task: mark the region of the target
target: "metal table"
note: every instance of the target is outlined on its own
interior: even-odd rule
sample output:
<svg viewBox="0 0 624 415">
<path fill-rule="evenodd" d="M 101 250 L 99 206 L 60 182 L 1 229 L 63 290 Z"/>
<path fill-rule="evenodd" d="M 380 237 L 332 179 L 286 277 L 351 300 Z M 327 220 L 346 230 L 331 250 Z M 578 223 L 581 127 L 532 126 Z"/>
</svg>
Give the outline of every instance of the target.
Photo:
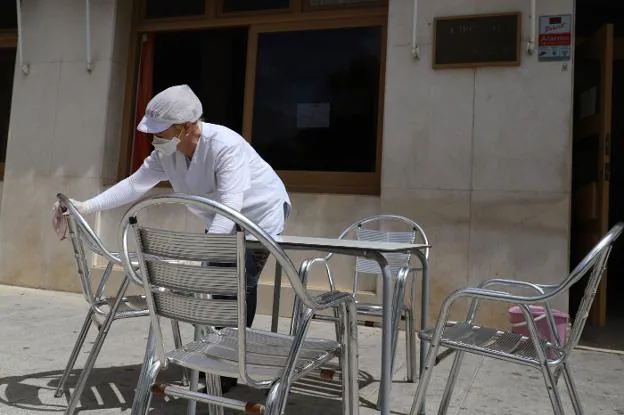
<svg viewBox="0 0 624 415">
<path fill-rule="evenodd" d="M 275 237 L 275 241 L 285 250 L 310 250 L 369 258 L 377 262 L 382 270 L 383 284 L 383 293 L 382 362 L 380 396 L 380 409 L 382 415 L 390 415 L 393 352 L 391 328 L 393 324 L 392 319 L 392 307 L 393 293 L 392 286 L 393 276 L 387 261 L 383 254 L 394 253 L 414 253 L 419 259 L 422 266 L 421 319 L 421 330 L 427 327 L 429 293 L 428 278 L 428 264 L 423 251 L 431 245 L 367 241 L 314 237 L 290 236 L 283 235 Z M 277 332 L 280 302 L 281 278 L 281 267 L 277 266 L 275 274 L 273 306 L 271 330 Z M 421 342 L 419 373 L 421 373 L 425 362 L 426 354 L 426 348 Z M 249 238 L 248 242 L 253 244 L 253 238 Z M 424 406 L 420 414 L 424 414 Z"/>
</svg>

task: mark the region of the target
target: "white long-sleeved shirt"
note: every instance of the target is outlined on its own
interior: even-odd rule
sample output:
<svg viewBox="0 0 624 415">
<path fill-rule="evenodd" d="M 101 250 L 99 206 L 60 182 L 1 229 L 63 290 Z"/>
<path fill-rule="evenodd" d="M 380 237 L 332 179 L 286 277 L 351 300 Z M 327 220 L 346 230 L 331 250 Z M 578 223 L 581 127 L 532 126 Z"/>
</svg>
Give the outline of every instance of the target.
<svg viewBox="0 0 624 415">
<path fill-rule="evenodd" d="M 163 155 L 155 150 L 145 160 L 141 167 L 131 176 L 86 202 L 86 213 L 116 208 L 135 201 L 161 181 L 169 180 L 175 192 L 203 195 L 240 212 L 271 235 L 277 235 L 283 231 L 285 219 L 291 209 L 291 203 L 283 183 L 273 169 L 263 160 L 246 140 L 235 132 L 223 126 L 201 122 L 201 134 L 195 151 L 190 162 L 178 151 L 171 155 Z M 230 233 L 233 229 L 233 222 L 220 215 L 211 214 L 195 208 L 189 207 L 191 211 L 206 220 L 208 231 L 212 233 Z"/>
</svg>

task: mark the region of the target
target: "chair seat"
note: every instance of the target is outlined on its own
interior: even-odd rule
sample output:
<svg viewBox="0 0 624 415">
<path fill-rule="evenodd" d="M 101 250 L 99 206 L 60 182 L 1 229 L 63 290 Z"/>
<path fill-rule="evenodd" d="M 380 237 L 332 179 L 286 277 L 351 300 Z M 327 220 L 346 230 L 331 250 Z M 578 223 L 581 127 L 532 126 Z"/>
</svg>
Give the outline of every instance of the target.
<svg viewBox="0 0 624 415">
<path fill-rule="evenodd" d="M 441 346 L 453 349 L 458 349 L 472 352 L 481 355 L 516 361 L 526 364 L 539 366 L 539 360 L 532 341 L 529 337 L 514 333 L 502 331 L 493 328 L 483 327 L 463 322 L 449 322 L 445 328 L 441 340 Z M 564 351 L 545 340 L 540 340 L 541 344 L 550 365 L 557 365 L 565 355 Z M 434 328 L 419 332 L 419 336 L 423 341 L 430 342 L 433 336 Z"/>
<path fill-rule="evenodd" d="M 238 378 L 239 371 L 238 356 L 238 330 L 233 328 L 227 328 L 218 332 L 212 333 L 202 339 L 187 344 L 182 347 L 167 354 L 168 361 L 174 364 L 194 370 L 198 370 L 219 375 Z M 292 344 L 293 338 L 283 334 L 247 329 L 246 337 L 247 345 L 247 371 L 249 376 L 256 381 L 272 381 L 279 378 L 288 358 Z M 340 354 L 340 345 L 336 341 L 323 339 L 307 339 L 302 346 L 298 361 L 294 373 L 294 379 L 301 377 Z"/>
</svg>

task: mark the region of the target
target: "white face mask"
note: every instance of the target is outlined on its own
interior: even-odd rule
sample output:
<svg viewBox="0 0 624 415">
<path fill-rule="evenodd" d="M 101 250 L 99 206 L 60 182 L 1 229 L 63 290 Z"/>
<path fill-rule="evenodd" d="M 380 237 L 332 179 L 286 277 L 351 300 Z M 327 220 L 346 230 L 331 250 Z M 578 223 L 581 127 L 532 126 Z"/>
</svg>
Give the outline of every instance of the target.
<svg viewBox="0 0 624 415">
<path fill-rule="evenodd" d="M 176 152 L 177 146 L 180 142 L 179 138 L 175 137 L 171 139 L 165 139 L 157 137 L 153 137 L 152 143 L 155 148 L 159 152 L 164 155 L 171 155 Z"/>
</svg>

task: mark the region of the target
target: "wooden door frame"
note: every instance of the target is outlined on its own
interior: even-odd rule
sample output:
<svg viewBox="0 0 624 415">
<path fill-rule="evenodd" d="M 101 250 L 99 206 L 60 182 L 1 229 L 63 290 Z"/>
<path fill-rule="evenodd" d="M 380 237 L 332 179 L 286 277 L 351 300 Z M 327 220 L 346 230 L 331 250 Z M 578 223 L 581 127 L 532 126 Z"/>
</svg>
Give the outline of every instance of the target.
<svg viewBox="0 0 624 415">
<path fill-rule="evenodd" d="M 375 16 L 353 19 L 344 19 L 327 21 L 319 20 L 310 21 L 305 23 L 286 23 L 260 24 L 252 25 L 249 30 L 243 118 L 243 136 L 251 143 L 252 137 L 253 114 L 255 95 L 255 86 L 258 40 L 259 34 L 268 33 L 362 27 L 381 27 L 380 74 L 378 93 L 377 135 L 375 172 L 369 173 L 334 172 L 312 171 L 277 171 L 278 175 L 284 180 L 290 191 L 319 192 L 332 192 L 377 195 L 380 190 L 383 126 L 383 111 L 385 88 L 385 74 L 387 31 L 387 18 Z M 319 183 L 332 183 L 329 185 L 319 185 Z M 349 188 L 349 192 L 344 191 Z"/>
</svg>

